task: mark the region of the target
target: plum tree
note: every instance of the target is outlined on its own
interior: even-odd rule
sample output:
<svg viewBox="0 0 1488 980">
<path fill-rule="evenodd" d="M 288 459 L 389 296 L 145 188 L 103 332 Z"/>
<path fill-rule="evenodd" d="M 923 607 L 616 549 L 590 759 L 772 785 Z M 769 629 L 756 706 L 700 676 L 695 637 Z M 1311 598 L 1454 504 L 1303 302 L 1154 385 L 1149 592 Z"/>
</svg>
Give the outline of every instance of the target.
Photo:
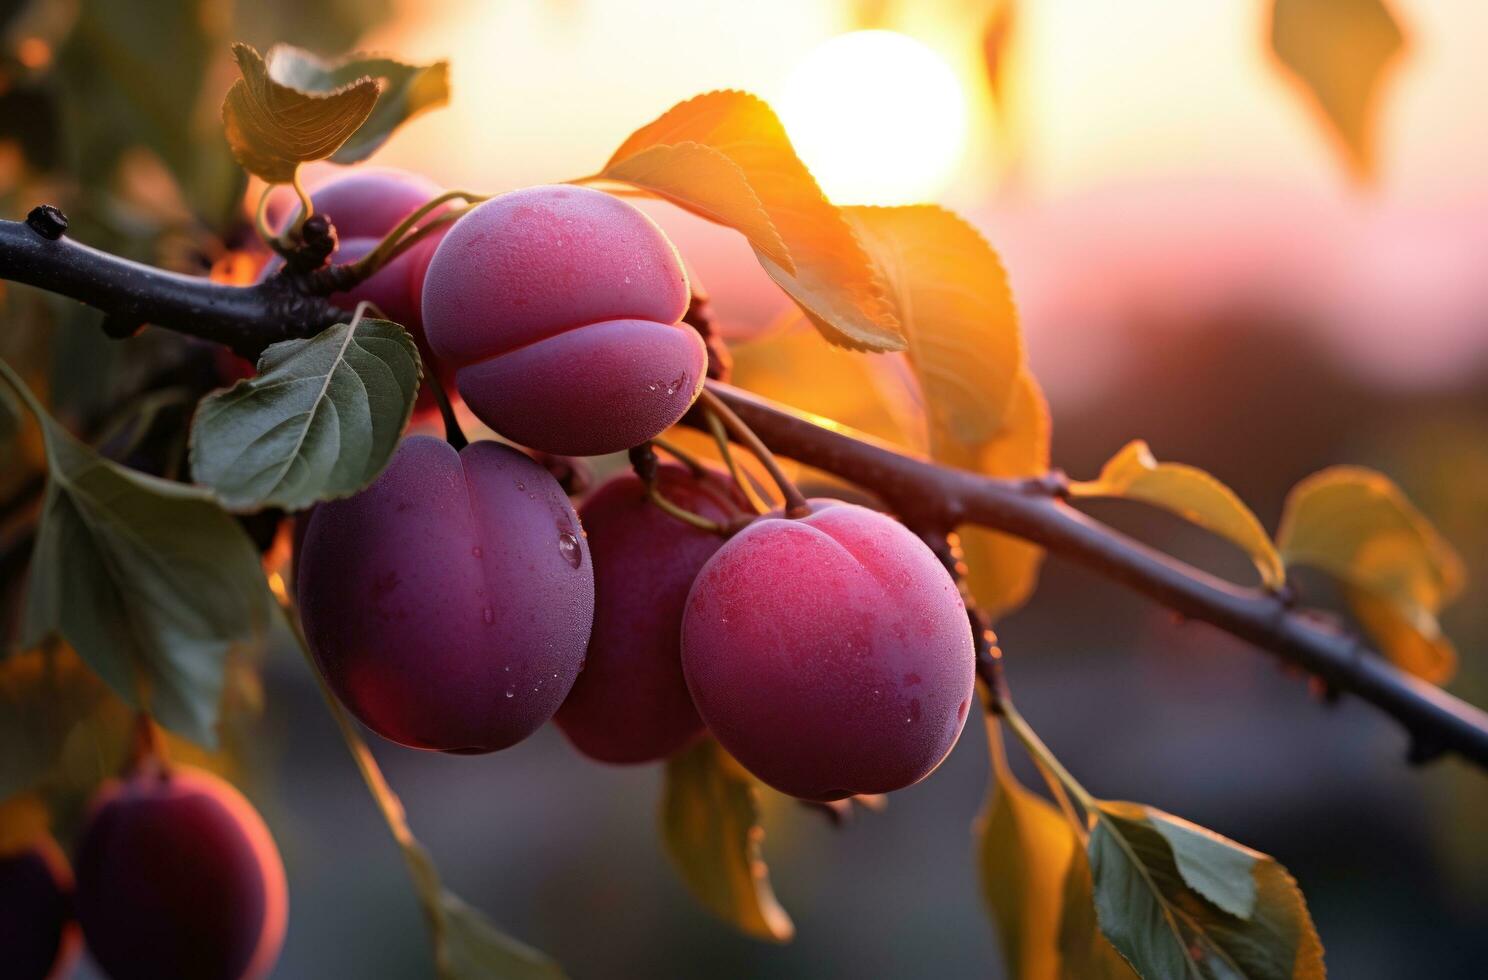
<svg viewBox="0 0 1488 980">
<path fill-rule="evenodd" d="M 702 566 L 723 545 L 723 538 L 668 516 L 648 501 L 646 485 L 633 473 L 614 477 L 591 494 L 579 511 L 595 566 L 595 616 L 585 667 L 554 720 L 576 748 L 589 757 L 606 763 L 643 763 L 669 756 L 702 731 L 703 725 L 693 705 L 681 668 L 680 634 L 683 611 L 689 589 Z M 657 487 L 672 503 L 715 521 L 726 522 L 740 513 L 745 504 L 719 474 L 696 476 L 684 467 L 669 464 L 657 468 Z"/>
<path fill-rule="evenodd" d="M 974 651 L 966 611 L 954 581 L 927 546 L 897 521 L 861 506 L 821 499 L 811 501 L 811 515 L 798 519 L 763 517 L 730 539 L 701 570 L 687 600 L 682 629 L 682 664 L 698 713 L 723 746 L 761 780 L 790 795 L 818 802 L 895 790 L 918 781 L 934 769 L 954 745 L 966 718 L 974 684 Z"/>
<path fill-rule="evenodd" d="M 363 723 L 386 738 L 413 747 L 459 753 L 492 752 L 516 743 L 551 718 L 571 688 L 583 662 L 594 609 L 594 572 L 577 514 L 553 476 L 526 455 L 493 441 L 476 442 L 459 451 L 431 436 L 406 437 L 381 477 L 355 497 L 318 504 L 309 519 L 299 551 L 296 586 L 306 638 L 332 689 Z"/>
<path fill-rule="evenodd" d="M 48 834 L 0 855 L 0 959 L 1 973 L 15 980 L 42 980 L 63 975 L 76 952 L 76 930 L 72 922 L 72 875 L 61 849 Z"/>
<path fill-rule="evenodd" d="M 706 351 L 696 332 L 678 323 L 688 307 L 688 282 L 677 253 L 660 229 L 636 208 L 603 192 L 572 186 L 539 186 L 509 193 L 480 204 L 458 220 L 431 257 L 423 290 L 424 325 L 435 356 L 456 366 L 458 387 L 467 405 L 485 423 L 516 442 L 552 453 L 581 456 L 625 450 L 653 437 L 678 420 L 696 398 L 705 377 Z"/>
<path fill-rule="evenodd" d="M 148 765 L 104 784 L 94 799 L 76 851 L 77 914 L 89 952 L 112 980 L 242 980 L 266 976 L 277 958 L 285 930 L 287 903 L 284 869 L 277 849 L 259 814 L 233 787 L 211 773 L 187 767 Z"/>
</svg>

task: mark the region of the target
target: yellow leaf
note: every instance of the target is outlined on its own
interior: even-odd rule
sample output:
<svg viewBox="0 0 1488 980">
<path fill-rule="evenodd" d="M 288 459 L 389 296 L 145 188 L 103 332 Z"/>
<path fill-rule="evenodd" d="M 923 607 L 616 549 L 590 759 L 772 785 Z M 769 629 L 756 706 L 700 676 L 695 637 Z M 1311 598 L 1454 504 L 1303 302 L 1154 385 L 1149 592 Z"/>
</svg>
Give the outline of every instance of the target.
<svg viewBox="0 0 1488 980">
<path fill-rule="evenodd" d="M 1375 171 L 1375 131 L 1381 86 L 1386 68 L 1403 52 L 1406 39 L 1384 0 L 1275 0 L 1272 12 L 1270 42 L 1276 57 L 1310 96 L 1323 121 L 1340 146 L 1354 175 L 1368 180 Z"/>
<path fill-rule="evenodd" d="M 1259 521 L 1234 492 L 1207 472 L 1185 464 L 1157 462 L 1145 442 L 1135 439 L 1112 457 L 1096 480 L 1071 483 L 1071 493 L 1078 497 L 1114 497 L 1142 501 L 1168 510 L 1195 524 L 1229 540 L 1249 555 L 1259 571 L 1264 585 L 1273 590 L 1285 582 L 1285 571 L 1280 557 Z"/>
<path fill-rule="evenodd" d="M 763 829 L 759 826 L 757 793 L 751 780 L 713 739 L 706 737 L 668 760 L 661 812 L 663 844 L 695 898 L 710 911 L 750 936 L 780 943 L 794 937 L 794 925 L 773 894 L 761 852 Z"/>
<path fill-rule="evenodd" d="M 1350 602 L 1360 622 L 1380 644 L 1382 651 L 1402 668 L 1431 682 L 1443 682 L 1455 669 L 1455 651 L 1441 634 L 1436 614 L 1461 593 L 1467 579 L 1462 559 L 1392 481 L 1375 470 L 1341 465 L 1324 470 L 1299 483 L 1287 497 L 1277 541 L 1287 565 L 1305 565 L 1325 571 L 1350 587 Z"/>
<path fill-rule="evenodd" d="M 1455 646 L 1443 634 L 1435 615 L 1417 606 L 1409 615 L 1390 601 L 1379 598 L 1363 590 L 1351 589 L 1348 596 L 1349 604 L 1360 624 L 1375 640 L 1386 657 L 1402 669 L 1430 683 L 1445 684 L 1455 675 L 1458 661 Z"/>
<path fill-rule="evenodd" d="M 790 273 L 795 273 L 794 263 L 787 248 L 742 169 L 720 150 L 691 140 L 673 144 L 656 144 L 624 159 L 612 161 L 598 176 L 644 189 L 669 200 L 688 202 L 687 209 L 715 223 L 733 228 L 746 236 L 752 246 Z"/>
<path fill-rule="evenodd" d="M 788 293 L 829 340 L 847 347 L 877 351 L 905 349 L 904 337 L 871 261 L 840 211 L 825 198 L 813 177 L 797 156 L 775 112 L 758 97 L 735 91 L 714 91 L 682 103 L 632 134 L 611 157 L 598 179 L 652 147 L 696 143 L 718 151 L 739 167 L 787 250 L 793 267 L 787 267 L 755 244 L 756 255 L 765 271 Z M 719 207 L 713 191 L 692 180 L 683 185 L 645 189 L 711 221 Z"/>
<path fill-rule="evenodd" d="M 940 461 L 995 477 L 1022 477 L 1039 475 L 1048 471 L 1050 459 L 1051 424 L 1045 400 L 1033 374 L 1025 369 L 1019 376 L 1002 427 L 993 439 L 971 452 L 943 445 L 937 457 Z M 1020 538 L 979 527 L 966 526 L 959 529 L 959 543 L 963 562 L 966 566 L 965 581 L 979 608 L 993 621 L 1023 604 L 1034 591 L 1044 550 Z"/>
<path fill-rule="evenodd" d="M 930 204 L 901 207 L 850 207 L 842 209 L 879 270 L 908 345 L 908 355 L 920 385 L 928 416 L 932 454 L 943 443 L 979 444 L 988 440 L 1000 429 L 1024 358 L 1017 317 L 1004 270 L 996 253 L 978 231 L 955 214 Z"/>
<path fill-rule="evenodd" d="M 299 163 L 328 158 L 358 130 L 371 113 L 380 95 L 377 81 L 367 76 L 327 93 L 307 93 L 280 82 L 273 77 L 273 63 L 278 49 L 270 50 L 268 62 L 253 48 L 242 43 L 232 46 L 242 76 L 229 90 L 222 109 L 227 138 L 235 158 L 247 171 L 273 184 L 293 181 Z"/>
<path fill-rule="evenodd" d="M 986 715 L 993 782 L 988 799 L 974 829 L 983 894 L 996 920 L 1007 973 L 1012 980 L 1056 980 L 1060 975 L 1058 942 L 1065 879 L 1076 845 L 1073 829 L 1055 806 L 1021 786 L 1009 767 L 995 718 Z"/>
</svg>

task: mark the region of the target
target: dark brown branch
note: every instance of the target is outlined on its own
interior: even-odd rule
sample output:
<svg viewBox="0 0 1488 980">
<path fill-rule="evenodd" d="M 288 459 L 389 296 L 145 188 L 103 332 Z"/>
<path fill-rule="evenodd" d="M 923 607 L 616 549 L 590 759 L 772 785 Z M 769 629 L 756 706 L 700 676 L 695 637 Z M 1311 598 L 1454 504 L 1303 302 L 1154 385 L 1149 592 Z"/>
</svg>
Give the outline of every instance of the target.
<svg viewBox="0 0 1488 980">
<path fill-rule="evenodd" d="M 710 381 L 709 385 L 774 451 L 873 490 L 912 526 L 948 531 L 965 524 L 985 526 L 1027 539 L 1142 593 L 1189 618 L 1207 622 L 1312 673 L 1336 689 L 1357 695 L 1399 721 L 1411 737 L 1411 759 L 1419 761 L 1450 751 L 1488 769 L 1488 714 L 1440 689 L 1399 671 L 1352 635 L 1323 620 L 1289 609 L 1280 597 L 1258 590 L 1237 587 L 1145 546 L 1088 517 L 1059 500 L 1051 481 L 994 479 L 934 464 L 899 452 L 867 437 L 825 428 L 789 410 L 737 389 Z"/>
<path fill-rule="evenodd" d="M 1023 480 L 994 479 L 934 464 L 855 433 L 824 427 L 785 407 L 712 380 L 710 390 L 744 420 L 772 451 L 827 471 L 876 493 L 912 528 L 942 536 L 962 525 L 980 525 L 1027 539 L 1144 594 L 1191 619 L 1208 622 L 1318 676 L 1333 689 L 1353 693 L 1399 721 L 1411 736 L 1410 758 L 1419 762 L 1452 751 L 1488 769 L 1488 714 L 1395 668 L 1336 625 L 1290 608 L 1275 594 L 1233 586 L 1128 538 L 1074 510 L 1060 499 L 1062 482 L 1057 474 Z M 0 221 L 0 277 L 54 291 L 101 309 L 116 323 L 149 323 L 228 345 L 250 355 L 277 340 L 313 335 L 344 315 L 317 294 L 322 284 L 313 277 L 280 276 L 256 287 L 234 287 L 157 270 L 61 238 L 54 240 L 25 224 Z"/>
<path fill-rule="evenodd" d="M 49 237 L 55 225 L 0 220 L 0 279 L 27 284 L 74 299 L 104 312 L 110 335 L 127 335 L 146 323 L 222 344 L 252 359 L 268 345 L 281 340 L 310 336 L 343 318 L 346 314 L 320 295 L 313 295 L 296 275 L 278 275 L 258 285 L 246 287 L 215 283 L 207 279 L 160 270 L 83 245 L 64 235 Z"/>
</svg>

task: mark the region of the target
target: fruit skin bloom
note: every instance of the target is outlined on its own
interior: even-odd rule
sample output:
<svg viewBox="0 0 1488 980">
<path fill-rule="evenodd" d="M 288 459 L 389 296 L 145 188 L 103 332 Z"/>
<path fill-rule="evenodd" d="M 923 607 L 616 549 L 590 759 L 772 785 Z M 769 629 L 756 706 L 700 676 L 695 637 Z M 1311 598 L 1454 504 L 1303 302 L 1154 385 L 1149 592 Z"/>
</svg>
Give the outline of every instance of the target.
<svg viewBox="0 0 1488 980">
<path fill-rule="evenodd" d="M 551 718 L 571 688 L 583 662 L 594 611 L 593 567 L 578 519 L 566 495 L 546 469 L 513 448 L 491 441 L 477 441 L 458 452 L 442 439 L 416 435 L 402 440 L 386 470 L 367 488 L 353 497 L 319 503 L 309 518 L 297 552 L 296 589 L 304 631 L 315 660 L 335 694 L 359 720 L 383 737 L 416 748 L 461 753 L 493 752 L 521 741 Z"/>
<path fill-rule="evenodd" d="M 509 193 L 479 204 L 455 223 L 431 257 L 424 279 L 423 320 L 429 344 L 440 362 L 456 366 L 459 392 L 472 411 L 495 431 L 520 444 L 559 455 L 590 456 L 625 450 L 654 437 L 679 420 L 699 394 L 706 373 L 706 349 L 694 329 L 679 323 L 689 302 L 689 284 L 676 250 L 652 221 L 628 203 L 596 190 L 570 186 L 539 186 Z"/>
<path fill-rule="evenodd" d="M 205 771 L 179 766 L 162 771 L 154 768 L 106 782 L 95 797 L 76 853 L 77 913 L 89 951 L 112 980 L 255 980 L 268 976 L 281 949 L 287 917 L 287 893 L 282 860 L 261 817 L 231 785 Z"/>
<path fill-rule="evenodd" d="M 756 776 L 779 791 L 807 800 L 826 801 L 899 789 L 927 776 L 954 746 L 964 723 L 974 688 L 974 648 L 965 609 L 954 581 L 924 543 L 895 520 L 854 504 L 812 499 L 812 515 L 799 520 L 764 517 L 733 537 L 704 567 L 690 591 L 682 631 L 684 672 L 698 712 L 724 748 Z"/>
</svg>

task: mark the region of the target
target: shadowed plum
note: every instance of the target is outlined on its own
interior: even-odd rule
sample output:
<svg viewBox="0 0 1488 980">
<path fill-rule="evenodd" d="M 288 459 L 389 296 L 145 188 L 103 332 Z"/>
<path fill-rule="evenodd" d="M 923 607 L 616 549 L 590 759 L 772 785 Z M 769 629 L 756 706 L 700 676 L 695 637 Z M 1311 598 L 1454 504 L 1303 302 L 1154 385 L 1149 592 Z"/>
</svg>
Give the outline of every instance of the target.
<svg viewBox="0 0 1488 980">
<path fill-rule="evenodd" d="M 0 975 L 17 980 L 42 980 L 64 976 L 75 957 L 78 945 L 76 928 L 72 921 L 72 875 L 60 847 L 48 834 L 25 846 L 0 854 Z"/>
<path fill-rule="evenodd" d="M 390 169 L 358 171 L 327 182 L 310 195 L 317 212 L 326 214 L 335 225 L 340 242 L 330 261 L 344 264 L 363 258 L 407 216 L 441 193 L 440 187 L 421 175 Z M 450 228 L 446 226 L 429 234 L 349 291 L 332 294 L 330 300 L 350 311 L 361 301 L 371 301 L 385 316 L 405 327 L 414 339 L 427 370 L 438 370 L 441 383 L 451 388 L 455 373 L 436 359 L 423 334 L 421 299 L 425 274 L 434 251 Z M 279 271 L 284 263 L 277 255 L 262 269 L 261 279 Z M 434 408 L 432 398 L 421 391 L 420 409 Z M 287 221 L 297 210 L 293 205 L 276 226 Z"/>
<path fill-rule="evenodd" d="M 268 976 L 282 945 L 287 913 L 286 879 L 279 853 L 260 816 L 233 787 L 212 774 L 187 767 L 148 767 L 104 785 L 94 799 L 76 852 L 77 912 L 88 951 L 112 980 L 243 980 Z"/>
<path fill-rule="evenodd" d="M 402 441 L 384 474 L 357 496 L 318 504 L 310 517 L 298 553 L 296 589 L 305 632 L 319 666 L 338 697 L 367 726 L 388 739 L 412 747 L 458 753 L 490 752 L 516 744 L 551 718 L 571 688 L 583 662 L 594 610 L 593 568 L 577 515 L 559 485 L 545 469 L 519 451 L 492 441 L 474 442 L 458 453 L 443 440 L 414 435 Z"/>
<path fill-rule="evenodd" d="M 574 186 L 540 186 L 509 193 L 478 205 L 456 222 L 430 259 L 422 297 L 425 329 L 436 357 L 457 367 L 457 385 L 467 405 L 487 426 L 518 443 L 555 454 L 581 456 L 620 451 L 642 443 L 675 423 L 695 400 L 704 378 L 706 354 L 702 339 L 688 326 L 678 324 L 688 305 L 688 282 L 676 250 L 652 221 L 630 205 L 602 192 Z"/>
<path fill-rule="evenodd" d="M 730 539 L 702 569 L 689 594 L 682 628 L 682 663 L 698 713 L 723 746 L 761 780 L 789 795 L 818 802 L 899 789 L 926 777 L 953 747 L 965 720 L 974 686 L 974 651 L 967 616 L 955 583 L 925 544 L 895 520 L 857 505 L 817 499 L 805 519 L 761 518 Z"/>
<path fill-rule="evenodd" d="M 594 563 L 596 608 L 586 665 L 554 720 L 579 751 L 603 763 L 640 763 L 662 759 L 676 752 L 703 729 L 681 673 L 680 626 L 688 592 L 701 566 L 724 544 L 722 537 L 693 527 L 663 512 L 648 500 L 644 483 L 630 473 L 613 478 L 595 491 L 579 510 Z M 682 466 L 662 465 L 657 470 L 660 491 L 677 505 L 717 521 L 728 521 L 744 509 L 743 500 L 733 500 L 725 477 L 710 475 L 700 479 Z"/>
</svg>

